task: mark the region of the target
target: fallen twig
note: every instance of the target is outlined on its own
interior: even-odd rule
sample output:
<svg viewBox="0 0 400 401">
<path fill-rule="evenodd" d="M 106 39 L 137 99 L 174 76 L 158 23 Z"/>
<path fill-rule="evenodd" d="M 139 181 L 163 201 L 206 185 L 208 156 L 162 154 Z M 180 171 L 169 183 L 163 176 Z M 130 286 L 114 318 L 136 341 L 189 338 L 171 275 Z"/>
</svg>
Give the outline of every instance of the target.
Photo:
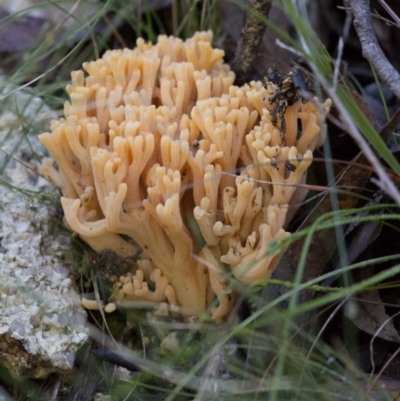
<svg viewBox="0 0 400 401">
<path fill-rule="evenodd" d="M 371 14 L 368 0 L 349 0 L 350 5 L 354 16 L 354 21 L 353 23 L 361 43 L 363 56 L 372 64 L 380 78 L 387 84 L 392 92 L 400 99 L 400 75 L 392 65 L 387 58 L 378 43 L 372 24 Z"/>
<path fill-rule="evenodd" d="M 271 8 L 272 0 L 248 0 L 246 16 L 240 39 L 237 48 L 234 61 L 233 60 L 232 69 L 236 75 L 236 85 L 243 85 L 247 80 L 253 66 L 263 36 L 266 28 L 265 24 L 260 17 L 267 17 Z"/>
</svg>

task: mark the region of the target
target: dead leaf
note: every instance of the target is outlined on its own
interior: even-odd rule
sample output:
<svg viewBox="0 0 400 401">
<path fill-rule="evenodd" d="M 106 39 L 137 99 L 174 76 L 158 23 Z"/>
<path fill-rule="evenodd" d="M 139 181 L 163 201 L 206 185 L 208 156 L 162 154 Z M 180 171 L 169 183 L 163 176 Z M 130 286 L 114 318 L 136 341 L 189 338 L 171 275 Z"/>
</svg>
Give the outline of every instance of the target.
<svg viewBox="0 0 400 401">
<path fill-rule="evenodd" d="M 356 326 L 361 330 L 372 335 L 374 335 L 388 341 L 396 342 L 400 342 L 400 337 L 388 315 L 386 313 L 384 305 L 377 290 L 375 291 L 369 291 L 358 294 L 357 293 L 356 300 L 358 308 L 357 315 L 350 319 L 353 323 Z"/>
</svg>

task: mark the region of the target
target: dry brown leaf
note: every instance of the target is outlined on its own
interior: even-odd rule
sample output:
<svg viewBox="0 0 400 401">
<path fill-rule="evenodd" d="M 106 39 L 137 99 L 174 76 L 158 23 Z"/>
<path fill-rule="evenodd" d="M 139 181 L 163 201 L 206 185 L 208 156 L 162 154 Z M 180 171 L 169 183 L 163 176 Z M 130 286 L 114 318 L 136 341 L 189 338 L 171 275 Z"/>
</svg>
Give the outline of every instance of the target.
<svg viewBox="0 0 400 401">
<path fill-rule="evenodd" d="M 350 319 L 359 329 L 363 331 L 389 341 L 396 342 L 400 342 L 400 337 L 388 315 L 386 313 L 385 308 L 377 290 L 375 291 L 369 291 L 357 295 L 357 304 L 358 308 L 356 316 Z"/>
</svg>

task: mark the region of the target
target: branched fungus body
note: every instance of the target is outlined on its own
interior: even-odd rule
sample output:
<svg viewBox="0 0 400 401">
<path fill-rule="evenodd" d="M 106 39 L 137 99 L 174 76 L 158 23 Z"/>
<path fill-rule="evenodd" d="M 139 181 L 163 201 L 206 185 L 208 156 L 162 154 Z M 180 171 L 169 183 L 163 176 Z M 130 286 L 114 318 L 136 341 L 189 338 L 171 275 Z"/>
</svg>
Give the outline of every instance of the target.
<svg viewBox="0 0 400 401">
<path fill-rule="evenodd" d="M 63 195 L 61 199 L 67 225 L 97 252 L 110 249 L 123 256 L 131 256 L 142 250 L 138 265 L 133 272 L 121 277 L 115 285 L 116 303 L 135 300 L 167 303 L 178 306 L 183 313 L 200 315 L 213 305 L 211 312 L 214 319 L 223 319 L 232 307 L 234 296 L 226 287 L 229 272 L 246 284 L 270 276 L 283 251 L 282 247 L 270 252 L 271 244 L 276 244 L 289 235 L 283 228 L 287 212 L 297 185 L 303 181 L 305 173 L 312 161 L 312 153 L 317 143 L 321 141 L 321 128 L 330 106 L 329 99 L 323 105 L 314 99 L 304 104 L 299 100 L 286 108 L 284 135 L 271 118 L 271 94 L 261 82 L 252 82 L 241 87 L 233 86 L 234 74 L 223 62 L 223 51 L 211 47 L 211 32 L 199 32 L 186 41 L 172 37 L 160 36 L 155 46 L 138 39 L 136 48 L 108 51 L 101 59 L 83 64 L 84 71 L 72 72 L 72 84 L 66 88 L 71 100 L 65 104 L 65 118 L 53 122 L 50 133 L 41 134 L 40 139 L 58 165 L 57 171 L 49 160 L 42 169 L 61 189 Z M 201 244 L 196 240 L 195 230 L 201 234 Z"/>
</svg>

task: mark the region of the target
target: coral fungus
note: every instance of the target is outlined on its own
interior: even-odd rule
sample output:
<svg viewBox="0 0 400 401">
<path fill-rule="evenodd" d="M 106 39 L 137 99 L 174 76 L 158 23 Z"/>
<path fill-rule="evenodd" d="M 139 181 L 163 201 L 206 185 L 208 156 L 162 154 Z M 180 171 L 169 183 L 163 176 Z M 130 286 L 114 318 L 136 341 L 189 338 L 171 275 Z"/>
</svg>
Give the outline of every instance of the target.
<svg viewBox="0 0 400 401">
<path fill-rule="evenodd" d="M 271 119 L 271 95 L 262 82 L 252 82 L 242 87 L 233 86 L 234 74 L 223 61 L 223 51 L 211 47 L 211 32 L 199 32 L 186 41 L 161 35 L 155 45 L 138 40 L 136 49 L 108 50 L 101 59 L 83 64 L 84 71 L 72 72 L 72 84 L 66 88 L 71 100 L 65 104 L 65 118 L 53 122 L 50 133 L 41 134 L 40 139 L 58 165 L 58 170 L 54 169 L 50 160 L 42 169 L 61 189 L 63 196 L 61 200 L 67 225 L 98 252 L 108 248 L 125 257 L 142 250 L 137 268 L 114 284 L 116 303 L 126 300 L 144 300 L 178 305 L 183 313 L 201 315 L 214 303 L 211 313 L 214 319 L 222 319 L 231 309 L 234 298 L 226 286 L 229 271 L 242 282 L 248 284 L 270 275 L 283 252 L 283 248 L 270 252 L 271 241 L 276 244 L 289 235 L 283 228 L 289 203 L 312 160 L 312 153 L 318 141 L 330 101 L 321 104 L 315 99 L 302 103 L 301 98 L 285 109 L 285 132 Z M 201 244 L 196 238 L 195 230 L 201 234 Z M 125 237 L 133 239 L 136 246 Z"/>
</svg>

